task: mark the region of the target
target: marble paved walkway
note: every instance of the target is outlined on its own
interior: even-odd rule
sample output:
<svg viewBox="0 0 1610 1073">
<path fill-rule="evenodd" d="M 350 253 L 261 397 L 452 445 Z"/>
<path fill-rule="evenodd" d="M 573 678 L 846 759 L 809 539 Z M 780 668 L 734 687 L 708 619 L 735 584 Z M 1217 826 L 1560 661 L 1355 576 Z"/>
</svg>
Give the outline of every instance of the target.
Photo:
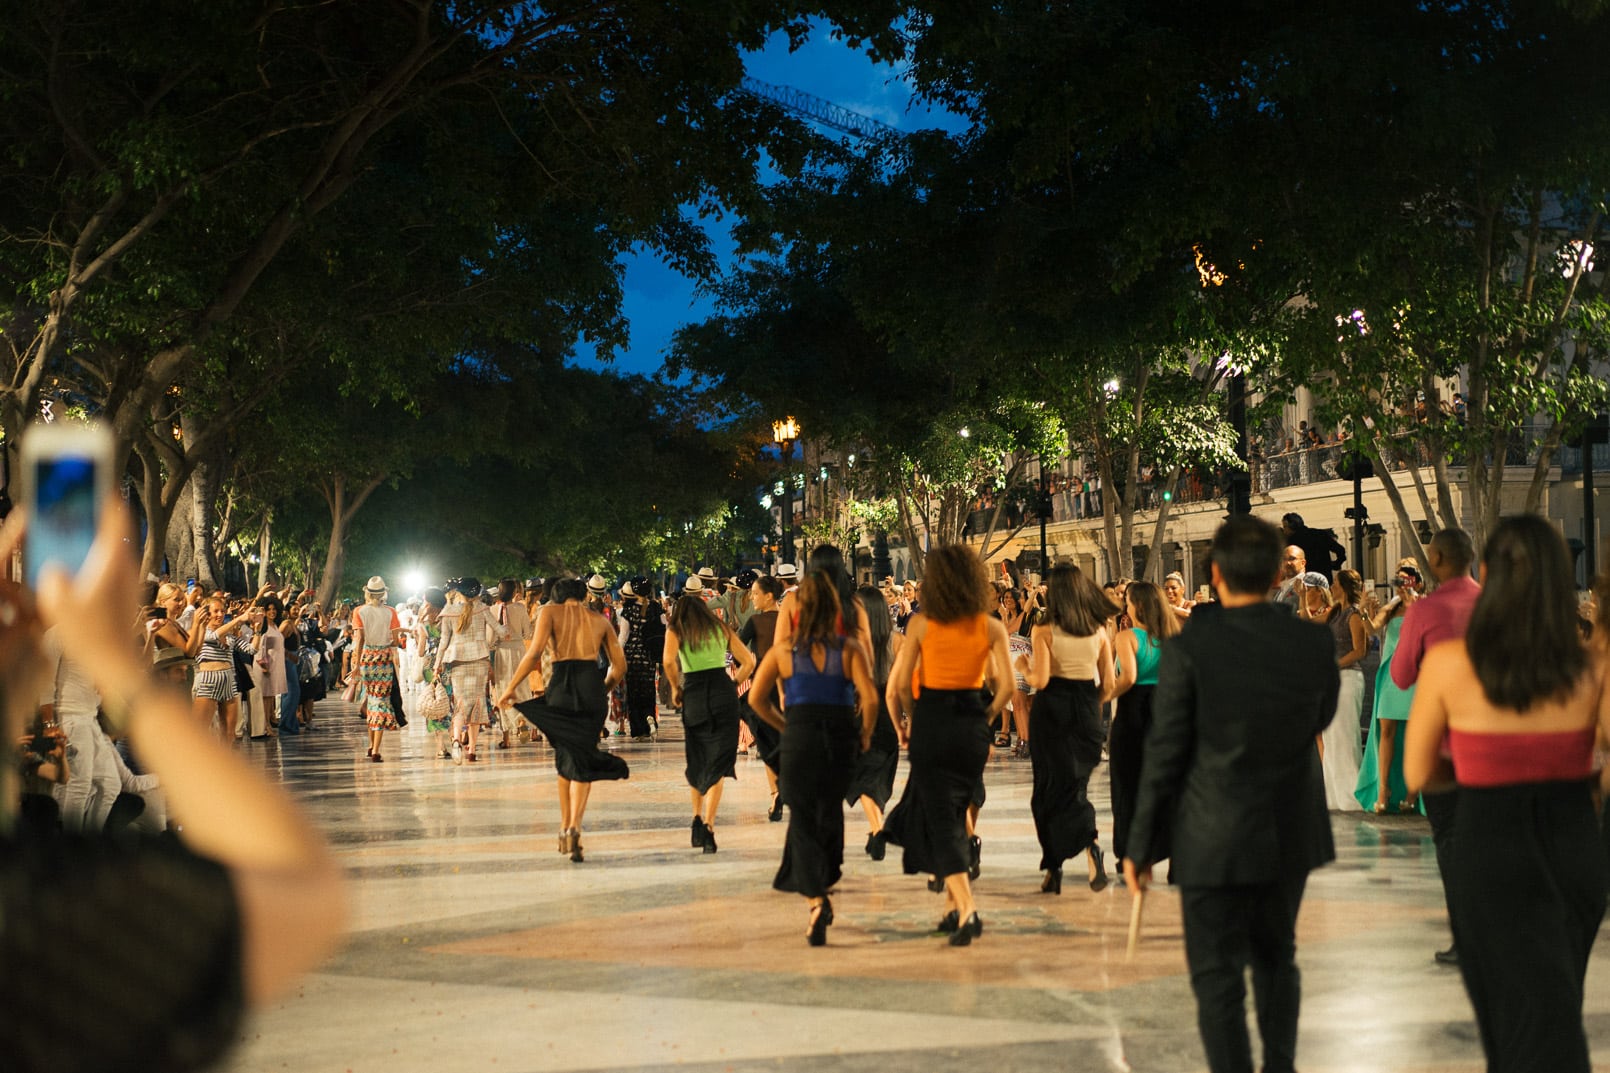
<svg viewBox="0 0 1610 1073">
<path fill-rule="evenodd" d="M 348 946 L 290 997 L 255 1016 L 229 1065 L 231 1073 L 545 1073 L 564 1070 L 821 1071 L 1008 1073 L 1015 1070 L 1202 1071 L 1176 895 L 1161 887 L 1148 900 L 1145 938 L 1135 963 L 1123 958 L 1130 897 L 1118 884 L 1095 894 L 1083 883 L 1084 861 L 1069 862 L 1062 896 L 1040 895 L 1027 761 L 998 756 L 988 765 L 982 877 L 975 886 L 986 933 L 972 948 L 952 949 L 930 930 L 942 909 L 921 878 L 901 875 L 896 847 L 882 864 L 861 852 L 867 829 L 859 814 L 847 815 L 847 860 L 827 948 L 806 947 L 804 899 L 770 890 L 785 826 L 767 822 L 768 791 L 760 762 L 740 756 L 737 781 L 727 783 L 713 856 L 690 849 L 680 726 L 669 717 L 653 743 L 613 742 L 632 767 L 631 780 L 595 786 L 584 830 L 585 864 L 556 853 L 557 811 L 550 750 L 527 744 L 460 766 L 434 758 L 420 721 L 386 740 L 386 763 L 367 763 L 360 725 L 349 709 L 330 701 L 310 734 L 245 747 L 296 793 L 331 838 L 351 877 L 353 915 Z M 1340 859 L 1311 878 L 1298 930 L 1305 999 L 1298 1059 L 1306 1073 L 1449 1073 L 1481 1070 L 1481 1053 L 1457 972 L 1434 965 L 1431 954 L 1448 942 L 1429 830 L 1421 818 L 1333 815 Z M 1600 1069 L 1610 1070 L 1610 958 L 1598 956 L 1588 976 L 1587 1021 Z M 1091 782 L 1106 845 L 1111 830 L 1105 768 Z"/>
</svg>

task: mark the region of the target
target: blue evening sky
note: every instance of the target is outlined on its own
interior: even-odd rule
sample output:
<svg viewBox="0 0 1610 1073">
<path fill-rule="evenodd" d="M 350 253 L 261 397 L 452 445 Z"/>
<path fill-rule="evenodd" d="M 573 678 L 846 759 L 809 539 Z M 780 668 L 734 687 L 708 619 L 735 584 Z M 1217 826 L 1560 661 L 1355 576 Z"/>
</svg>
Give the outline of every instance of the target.
<svg viewBox="0 0 1610 1073">
<path fill-rule="evenodd" d="M 779 33 L 766 48 L 749 56 L 749 75 L 764 82 L 797 88 L 906 131 L 939 126 L 957 130 L 962 124 L 953 114 L 931 111 L 919 103 L 913 106 L 910 90 L 896 66 L 875 64 L 861 52 L 820 29 L 799 50 L 789 53 L 786 36 Z M 673 332 L 683 324 L 698 321 L 714 312 L 711 300 L 698 294 L 692 281 L 647 252 L 629 259 L 625 268 L 625 311 L 630 323 L 631 346 L 615 356 L 610 366 L 619 372 L 651 374 L 659 369 Z M 726 232 L 730 221 L 709 221 L 706 226 L 725 264 L 732 248 Z M 591 356 L 580 359 L 582 364 L 594 365 Z"/>
</svg>

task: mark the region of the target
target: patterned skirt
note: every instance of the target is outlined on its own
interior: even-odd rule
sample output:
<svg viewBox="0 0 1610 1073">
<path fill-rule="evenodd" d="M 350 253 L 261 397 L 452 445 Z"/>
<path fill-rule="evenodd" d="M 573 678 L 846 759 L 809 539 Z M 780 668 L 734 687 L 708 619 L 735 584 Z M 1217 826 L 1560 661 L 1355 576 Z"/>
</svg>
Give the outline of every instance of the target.
<svg viewBox="0 0 1610 1073">
<path fill-rule="evenodd" d="M 392 704 L 392 685 L 395 673 L 395 649 L 389 645 L 374 647 L 365 645 L 359 654 L 360 696 L 368 727 L 372 729 L 396 730 L 398 726 Z"/>
<path fill-rule="evenodd" d="M 447 677 L 451 685 L 455 721 L 485 726 L 489 721 L 487 690 L 491 664 L 487 658 L 455 662 L 447 665 Z"/>
</svg>

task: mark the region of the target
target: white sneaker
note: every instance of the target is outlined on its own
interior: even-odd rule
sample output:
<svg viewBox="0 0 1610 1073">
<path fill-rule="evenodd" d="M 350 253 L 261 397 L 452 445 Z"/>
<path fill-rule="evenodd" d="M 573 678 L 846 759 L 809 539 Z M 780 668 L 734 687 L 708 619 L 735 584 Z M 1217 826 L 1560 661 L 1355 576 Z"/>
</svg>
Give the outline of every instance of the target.
<svg viewBox="0 0 1610 1073">
<path fill-rule="evenodd" d="M 463 745 L 459 742 L 455 741 L 452 747 L 452 759 L 455 764 L 462 765 L 464 761 L 464 750 Z"/>
</svg>

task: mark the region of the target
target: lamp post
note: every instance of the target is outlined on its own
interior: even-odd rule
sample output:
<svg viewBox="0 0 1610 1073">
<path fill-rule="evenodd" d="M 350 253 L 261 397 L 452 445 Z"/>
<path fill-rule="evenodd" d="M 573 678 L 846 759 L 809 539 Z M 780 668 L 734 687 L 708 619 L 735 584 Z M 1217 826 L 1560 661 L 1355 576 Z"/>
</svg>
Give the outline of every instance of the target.
<svg viewBox="0 0 1610 1073">
<path fill-rule="evenodd" d="M 799 426 L 793 416 L 772 422 L 773 439 L 779 448 L 784 468 L 784 486 L 781 505 L 782 521 L 782 561 L 792 563 L 794 558 L 791 535 L 793 488 L 793 483 L 789 465 L 794 444 L 799 438 Z"/>
</svg>

